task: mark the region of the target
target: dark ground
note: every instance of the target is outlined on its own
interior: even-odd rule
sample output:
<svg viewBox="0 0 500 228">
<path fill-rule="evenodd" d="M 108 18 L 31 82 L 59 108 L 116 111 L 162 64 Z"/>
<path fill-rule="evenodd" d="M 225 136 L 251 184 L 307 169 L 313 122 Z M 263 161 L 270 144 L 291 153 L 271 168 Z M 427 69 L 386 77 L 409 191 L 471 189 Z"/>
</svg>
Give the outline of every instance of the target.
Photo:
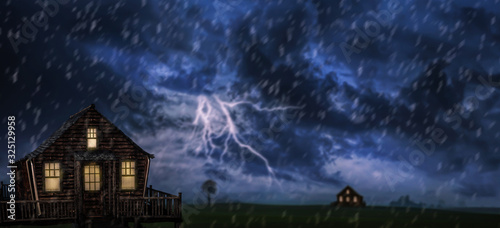
<svg viewBox="0 0 500 228">
<path fill-rule="evenodd" d="M 500 208 L 481 208 L 432 209 L 412 208 L 395 208 L 379 206 L 369 206 L 365 208 L 335 208 L 328 206 L 315 205 L 311 206 L 267 205 L 245 204 L 217 204 L 212 207 L 198 210 L 187 217 L 188 213 L 184 213 L 185 219 L 183 228 L 200 228 L 249 227 L 270 227 L 274 228 L 285 227 L 301 228 L 318 227 L 367 227 L 371 228 L 378 227 L 394 227 L 445 228 L 449 227 L 456 228 L 476 227 L 481 228 L 500 228 Z M 173 223 L 143 223 L 142 227 L 173 227 Z M 73 227 L 70 225 L 59 225 L 58 228 Z M 132 222 L 129 227 L 133 227 Z"/>
</svg>

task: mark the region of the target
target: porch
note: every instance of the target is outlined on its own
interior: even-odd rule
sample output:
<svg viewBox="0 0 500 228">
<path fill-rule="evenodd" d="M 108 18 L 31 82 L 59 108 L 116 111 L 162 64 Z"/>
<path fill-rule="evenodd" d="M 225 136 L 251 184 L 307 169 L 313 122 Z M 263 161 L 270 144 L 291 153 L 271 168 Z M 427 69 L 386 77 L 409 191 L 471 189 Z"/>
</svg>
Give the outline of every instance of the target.
<svg viewBox="0 0 500 228">
<path fill-rule="evenodd" d="M 5 225 L 11 225 L 40 223 L 49 224 L 72 222 L 79 223 L 83 223 L 80 221 L 105 218 L 117 219 L 123 221 L 146 222 L 173 222 L 179 225 L 182 220 L 182 193 L 175 195 L 153 189 L 151 185 L 146 188 L 144 197 L 119 197 L 112 206 L 112 215 L 94 216 L 90 218 L 80 218 L 76 201 L 71 199 L 59 200 L 16 200 L 15 205 L 15 220 L 9 219 L 9 214 L 7 210 L 11 204 L 7 204 L 9 200 L 6 185 L 2 184 L 1 188 L 0 211 L 0 224 Z"/>
</svg>

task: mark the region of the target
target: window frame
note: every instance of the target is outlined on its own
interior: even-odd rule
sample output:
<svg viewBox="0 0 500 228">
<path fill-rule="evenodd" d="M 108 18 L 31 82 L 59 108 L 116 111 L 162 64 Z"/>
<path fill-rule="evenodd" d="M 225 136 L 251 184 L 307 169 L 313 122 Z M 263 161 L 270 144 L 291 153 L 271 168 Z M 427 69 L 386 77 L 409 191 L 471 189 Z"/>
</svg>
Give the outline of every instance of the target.
<svg viewBox="0 0 500 228">
<path fill-rule="evenodd" d="M 49 161 L 43 163 L 43 188 L 44 192 L 51 193 L 62 192 L 62 166 L 60 161 Z M 49 179 L 57 179 L 55 178 L 59 179 L 59 190 L 47 190 L 46 180 Z M 46 173 L 46 165 L 49 165 L 49 169 L 48 170 L 50 175 L 50 171 L 53 170 L 55 171 L 53 172 L 59 176 L 47 176 Z M 59 165 L 59 169 L 53 169 L 50 168 L 50 164 L 57 164 Z M 56 170 L 58 170 L 58 172 L 56 173 Z"/>
<path fill-rule="evenodd" d="M 98 148 L 98 142 L 99 144 L 98 135 L 98 128 L 94 126 L 90 126 L 87 128 L 86 135 L 87 150 L 97 150 Z M 89 140 L 91 139 L 95 139 L 95 147 L 89 147 Z M 94 130 L 94 132 L 89 132 L 92 130 Z"/>
<path fill-rule="evenodd" d="M 102 176 L 101 165 L 97 163 L 88 163 L 83 166 L 83 171 L 82 169 L 83 175 L 83 190 L 86 192 L 97 192 L 101 191 L 102 187 Z M 98 169 L 99 182 L 96 182 L 95 179 L 96 176 L 95 169 L 94 167 L 94 173 L 90 173 L 90 168 L 91 166 L 96 167 L 97 165 Z M 89 187 L 90 189 L 90 184 L 93 183 L 95 188 L 95 184 L 98 183 L 99 183 L 99 188 L 97 189 L 91 190 L 87 190 L 85 185 L 87 184 L 85 183 L 89 183 Z M 88 172 L 89 177 L 89 181 L 87 182 L 85 178 L 86 173 L 85 172 L 85 167 L 89 167 L 89 174 Z M 90 176 L 91 174 L 94 175 L 94 180 L 92 183 L 90 180 Z"/>
<path fill-rule="evenodd" d="M 122 160 L 120 163 L 120 190 L 123 191 L 136 191 L 138 187 L 137 184 L 137 162 L 134 160 Z M 134 176 L 133 177 L 134 188 L 132 189 L 123 188 L 123 179 L 124 175 L 126 177 Z M 133 169 L 130 165 L 130 167 L 124 167 L 124 163 L 128 163 L 127 162 L 133 163 Z M 131 171 L 133 171 L 133 174 L 123 174 L 124 170 L 126 170 L 128 169 Z"/>
</svg>

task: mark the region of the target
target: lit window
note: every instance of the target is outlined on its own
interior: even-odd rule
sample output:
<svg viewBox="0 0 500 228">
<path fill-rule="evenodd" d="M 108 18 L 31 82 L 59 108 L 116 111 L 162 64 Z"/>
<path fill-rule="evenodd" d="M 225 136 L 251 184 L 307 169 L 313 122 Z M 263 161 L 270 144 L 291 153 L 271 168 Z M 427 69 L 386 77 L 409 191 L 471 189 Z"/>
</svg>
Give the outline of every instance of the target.
<svg viewBox="0 0 500 228">
<path fill-rule="evenodd" d="M 346 197 L 346 202 L 350 202 L 350 197 Z"/>
<path fill-rule="evenodd" d="M 350 191 L 348 190 L 346 190 L 346 194 L 349 194 Z"/>
<path fill-rule="evenodd" d="M 97 132 L 96 128 L 88 128 L 87 131 L 87 143 L 88 149 L 96 149 L 97 147 Z"/>
<path fill-rule="evenodd" d="M 84 178 L 85 190 L 88 191 L 96 191 L 100 190 L 100 169 L 99 165 L 87 165 L 85 166 L 84 167 Z"/>
<path fill-rule="evenodd" d="M 358 197 L 354 196 L 353 201 L 354 202 L 356 203 L 357 202 L 357 198 Z"/>
<path fill-rule="evenodd" d="M 339 202 L 342 202 L 343 201 L 343 197 L 341 196 L 339 196 Z"/>
<path fill-rule="evenodd" d="M 121 188 L 124 190 L 133 190 L 136 188 L 135 185 L 135 162 L 133 161 L 123 161 L 122 164 L 122 168 L 121 177 L 122 175 Z"/>
<path fill-rule="evenodd" d="M 45 177 L 45 191 L 52 192 L 60 191 L 60 163 L 45 163 L 44 169 Z"/>
</svg>

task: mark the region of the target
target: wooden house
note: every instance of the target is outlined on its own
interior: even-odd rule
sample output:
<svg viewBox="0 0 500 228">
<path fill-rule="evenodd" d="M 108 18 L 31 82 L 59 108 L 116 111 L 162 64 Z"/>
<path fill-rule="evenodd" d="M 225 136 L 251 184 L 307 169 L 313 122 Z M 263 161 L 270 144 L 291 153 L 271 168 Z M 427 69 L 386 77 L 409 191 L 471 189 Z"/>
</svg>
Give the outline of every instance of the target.
<svg viewBox="0 0 500 228">
<path fill-rule="evenodd" d="M 363 196 L 361 195 L 348 185 L 343 189 L 336 195 L 336 201 L 332 203 L 332 206 L 351 207 L 365 207 L 366 205 L 364 201 L 363 200 Z"/>
<path fill-rule="evenodd" d="M 1 223 L 18 222 L 51 221 L 72 220 L 76 221 L 98 219 L 103 218 L 109 219 L 153 221 L 171 221 L 176 223 L 176 227 L 180 226 L 181 218 L 181 193 L 175 195 L 152 189 L 151 185 L 147 187 L 151 160 L 155 156 L 143 150 L 105 117 L 95 109 L 94 104 L 71 116 L 63 125 L 31 153 L 15 163 L 17 167 L 16 186 L 16 221 L 9 220 L 4 212 L 0 218 Z M 6 199 L 1 199 L 0 210 L 6 211 Z M 5 196 L 6 185 L 2 184 L 2 192 L 1 196 Z"/>
</svg>

